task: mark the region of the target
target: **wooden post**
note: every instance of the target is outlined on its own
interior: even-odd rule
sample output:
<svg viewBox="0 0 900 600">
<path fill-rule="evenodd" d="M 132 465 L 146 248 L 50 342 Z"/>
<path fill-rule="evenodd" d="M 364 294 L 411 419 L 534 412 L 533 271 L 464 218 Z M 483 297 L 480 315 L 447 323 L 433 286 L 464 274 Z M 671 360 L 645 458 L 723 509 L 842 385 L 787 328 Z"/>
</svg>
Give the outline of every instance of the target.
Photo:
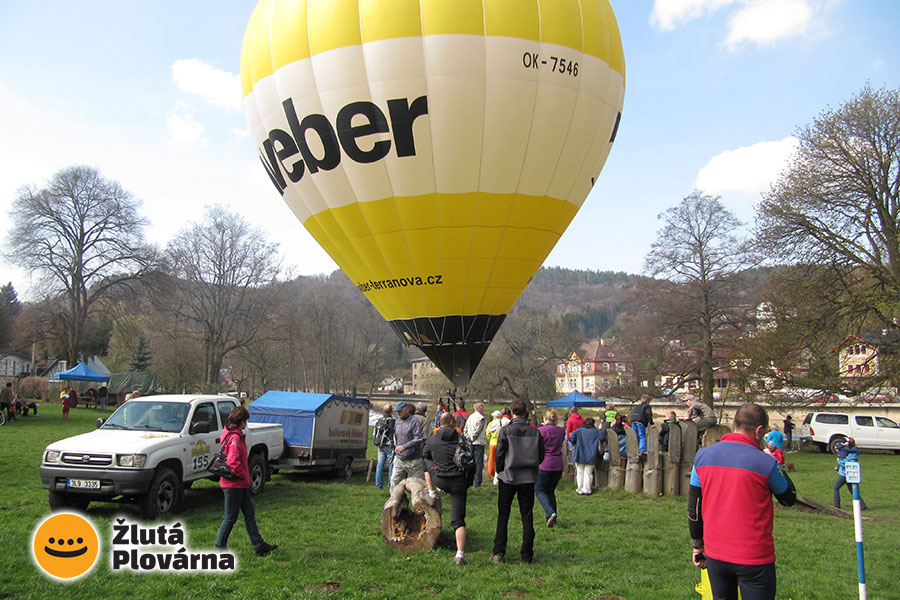
<svg viewBox="0 0 900 600">
<path fill-rule="evenodd" d="M 368 483 L 370 480 L 372 472 L 374 467 L 377 462 L 373 460 L 369 460 L 368 462 L 367 473 L 365 481 Z"/>
<path fill-rule="evenodd" d="M 433 549 L 441 532 L 441 498 L 430 499 L 424 478 L 408 478 L 397 484 L 391 491 L 390 497 L 384 506 L 380 525 L 380 529 L 388 545 L 394 549 L 406 552 L 429 550 Z"/>
<path fill-rule="evenodd" d="M 603 459 L 604 453 L 606 452 L 605 445 L 602 439 L 598 441 L 598 458 L 595 467 L 595 471 L 594 484 L 596 488 L 605 488 L 609 486 L 609 461 Z M 609 433 L 609 431 L 604 433 Z"/>
<path fill-rule="evenodd" d="M 682 431 L 682 446 L 680 466 L 680 492 L 682 496 L 689 496 L 690 480 L 694 460 L 697 450 L 697 429 L 696 425 L 693 421 L 687 420 L 680 423 Z"/>
<path fill-rule="evenodd" d="M 668 452 L 663 453 L 663 485 L 664 495 L 669 496 L 674 496 L 680 494 L 680 471 L 681 449 L 681 429 L 677 423 L 669 423 L 669 435 Z"/>
<path fill-rule="evenodd" d="M 643 488 L 645 493 L 651 496 L 658 496 L 662 494 L 661 490 L 662 472 L 660 468 L 659 437 L 659 432 L 660 428 L 657 424 L 646 428 L 647 444 L 647 455 L 643 473 Z"/>
<path fill-rule="evenodd" d="M 607 428 L 608 442 L 608 449 L 610 457 L 609 464 L 608 483 L 608 487 L 613 490 L 619 489 L 623 487 L 625 475 L 624 459 L 620 456 L 617 432 Z"/>
<path fill-rule="evenodd" d="M 707 447 L 719 442 L 724 435 L 729 433 L 732 431 L 728 426 L 719 424 L 720 425 L 714 425 L 708 428 L 704 433 L 702 437 L 702 447 Z"/>
<path fill-rule="evenodd" d="M 626 427 L 626 455 L 625 490 L 630 493 L 640 493 L 643 487 L 642 474 L 642 465 L 637 434 L 632 427 Z"/>
</svg>

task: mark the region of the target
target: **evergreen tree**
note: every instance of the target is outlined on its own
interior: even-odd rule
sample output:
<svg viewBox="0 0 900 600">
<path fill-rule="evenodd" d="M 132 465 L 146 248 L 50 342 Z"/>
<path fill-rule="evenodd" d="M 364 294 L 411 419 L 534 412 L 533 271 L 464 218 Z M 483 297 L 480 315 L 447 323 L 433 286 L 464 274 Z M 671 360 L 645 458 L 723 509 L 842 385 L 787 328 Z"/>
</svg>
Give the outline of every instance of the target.
<svg viewBox="0 0 900 600">
<path fill-rule="evenodd" d="M 0 302 L 2 302 L 6 310 L 7 315 L 11 318 L 16 316 L 21 311 L 21 303 L 17 297 L 17 293 L 13 286 L 12 282 L 8 282 L 6 285 L 0 286 Z"/>
<path fill-rule="evenodd" d="M 149 365 L 151 357 L 149 346 L 149 343 L 142 332 L 139 336 L 134 348 L 129 364 L 129 371 L 145 371 Z"/>
</svg>

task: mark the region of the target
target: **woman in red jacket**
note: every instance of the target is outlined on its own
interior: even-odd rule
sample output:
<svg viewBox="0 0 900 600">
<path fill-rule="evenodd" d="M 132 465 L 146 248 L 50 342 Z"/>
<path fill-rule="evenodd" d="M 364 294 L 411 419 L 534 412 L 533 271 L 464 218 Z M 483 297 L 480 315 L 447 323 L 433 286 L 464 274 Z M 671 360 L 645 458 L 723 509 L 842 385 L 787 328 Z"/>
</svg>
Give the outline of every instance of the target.
<svg viewBox="0 0 900 600">
<path fill-rule="evenodd" d="M 259 532 L 249 488 L 250 484 L 250 475 L 248 465 L 248 452 L 243 431 L 247 425 L 249 413 L 245 407 L 237 406 L 228 415 L 228 424 L 221 434 L 220 442 L 223 446 L 227 463 L 236 477 L 232 479 L 221 477 L 220 482 L 224 495 L 224 517 L 218 533 L 215 545 L 218 550 L 225 550 L 230 533 L 237 520 L 239 511 L 243 513 L 245 525 L 251 541 L 257 555 L 264 557 L 278 546 L 265 542 Z"/>
</svg>

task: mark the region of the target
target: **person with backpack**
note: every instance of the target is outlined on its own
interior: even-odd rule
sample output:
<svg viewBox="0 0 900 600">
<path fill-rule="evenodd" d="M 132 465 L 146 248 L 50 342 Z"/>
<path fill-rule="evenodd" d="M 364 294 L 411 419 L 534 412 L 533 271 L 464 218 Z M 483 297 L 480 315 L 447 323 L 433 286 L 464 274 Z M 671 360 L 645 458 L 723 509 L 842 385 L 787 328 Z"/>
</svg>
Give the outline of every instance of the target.
<svg viewBox="0 0 900 600">
<path fill-rule="evenodd" d="M 640 400 L 633 408 L 631 416 L 631 424 L 638 438 L 639 452 L 643 453 L 647 452 L 646 428 L 653 424 L 653 419 L 652 410 L 650 406 L 650 396 L 646 394 L 641 396 Z"/>
<path fill-rule="evenodd" d="M 395 420 L 392 415 L 393 411 L 393 406 L 389 403 L 383 407 L 383 416 L 378 419 L 373 429 L 373 443 L 377 449 L 378 455 L 375 477 L 375 485 L 376 489 L 383 489 L 384 485 L 384 477 L 383 472 L 386 463 L 388 466 L 388 480 L 389 482 L 393 469 L 395 438 Z"/>
<path fill-rule="evenodd" d="M 426 467 L 425 475 L 430 494 L 434 497 L 436 487 L 450 495 L 451 505 L 451 527 L 453 527 L 457 550 L 454 561 L 458 566 L 466 564 L 465 554 L 466 532 L 465 518 L 466 514 L 467 491 L 474 474 L 474 456 L 466 439 L 455 427 L 453 416 L 446 411 L 440 418 L 440 429 L 425 442 L 423 453 Z"/>
<path fill-rule="evenodd" d="M 245 526 L 256 555 L 265 557 L 279 546 L 265 542 L 258 530 L 253 503 L 250 492 L 250 473 L 248 463 L 248 451 L 243 430 L 246 429 L 249 418 L 249 410 L 243 406 L 236 406 L 229 413 L 226 426 L 222 432 L 220 440 L 226 458 L 226 462 L 234 475 L 234 478 L 220 477 L 220 486 L 224 495 L 224 517 L 216 538 L 215 546 L 219 550 L 226 550 L 229 537 L 239 512 L 243 513 Z"/>
<path fill-rule="evenodd" d="M 467 439 L 472 445 L 475 458 L 475 470 L 473 487 L 480 487 L 482 482 L 484 465 L 484 451 L 487 444 L 486 429 L 486 421 L 484 416 L 485 406 L 483 403 L 479 402 L 474 405 L 475 412 L 470 415 L 465 424 L 463 432 Z"/>
</svg>

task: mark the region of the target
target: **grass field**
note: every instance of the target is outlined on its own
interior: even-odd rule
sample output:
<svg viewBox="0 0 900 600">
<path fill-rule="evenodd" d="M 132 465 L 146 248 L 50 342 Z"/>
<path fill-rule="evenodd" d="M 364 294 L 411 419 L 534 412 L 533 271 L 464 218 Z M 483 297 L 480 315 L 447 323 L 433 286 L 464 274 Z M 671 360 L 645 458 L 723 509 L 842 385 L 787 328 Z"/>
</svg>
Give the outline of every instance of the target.
<svg viewBox="0 0 900 600">
<path fill-rule="evenodd" d="M 0 428 L 0 598 L 96 599 L 193 598 L 422 598 L 576 598 L 648 600 L 701 598 L 692 590 L 700 574 L 691 564 L 685 502 L 682 498 L 652 498 L 605 490 L 588 497 L 576 496 L 573 483 L 563 482 L 558 490 L 560 522 L 553 530 L 543 526 L 537 502 L 536 564 L 528 566 L 512 562 L 498 566 L 488 562 L 496 519 L 496 490 L 492 485 L 469 491 L 467 567 L 453 565 L 454 549 L 448 523 L 437 551 L 406 556 L 389 549 L 377 528 L 387 492 L 377 490 L 359 473 L 347 482 L 299 474 L 276 474 L 255 502 L 260 528 L 265 538 L 280 545 L 270 557 L 256 558 L 239 520 L 228 545 L 240 558 L 236 575 L 112 573 L 106 549 L 92 573 L 77 581 L 63 584 L 43 577 L 31 560 L 30 543 L 34 528 L 50 513 L 38 470 L 42 448 L 52 441 L 93 429 L 98 410 L 74 408 L 67 423 L 61 419 L 59 406 L 48 405 L 37 418 L 23 418 Z M 775 521 L 779 587 L 778 598 L 840 600 L 858 597 L 853 521 L 777 507 Z M 864 527 L 869 598 L 887 600 L 900 598 L 900 579 L 897 574 L 900 497 L 900 455 L 863 454 L 863 494 L 870 507 Z M 178 517 L 187 532 L 189 550 L 211 550 L 221 518 L 222 497 L 217 485 L 203 480 L 186 493 L 185 509 Z M 830 504 L 834 457 L 814 452 L 788 454 L 798 468 L 793 477 L 801 494 Z M 101 534 L 101 545 L 108 549 L 115 516 L 139 519 L 135 506 L 94 502 L 87 511 Z M 517 557 L 521 531 L 514 509 L 507 557 Z"/>
</svg>

